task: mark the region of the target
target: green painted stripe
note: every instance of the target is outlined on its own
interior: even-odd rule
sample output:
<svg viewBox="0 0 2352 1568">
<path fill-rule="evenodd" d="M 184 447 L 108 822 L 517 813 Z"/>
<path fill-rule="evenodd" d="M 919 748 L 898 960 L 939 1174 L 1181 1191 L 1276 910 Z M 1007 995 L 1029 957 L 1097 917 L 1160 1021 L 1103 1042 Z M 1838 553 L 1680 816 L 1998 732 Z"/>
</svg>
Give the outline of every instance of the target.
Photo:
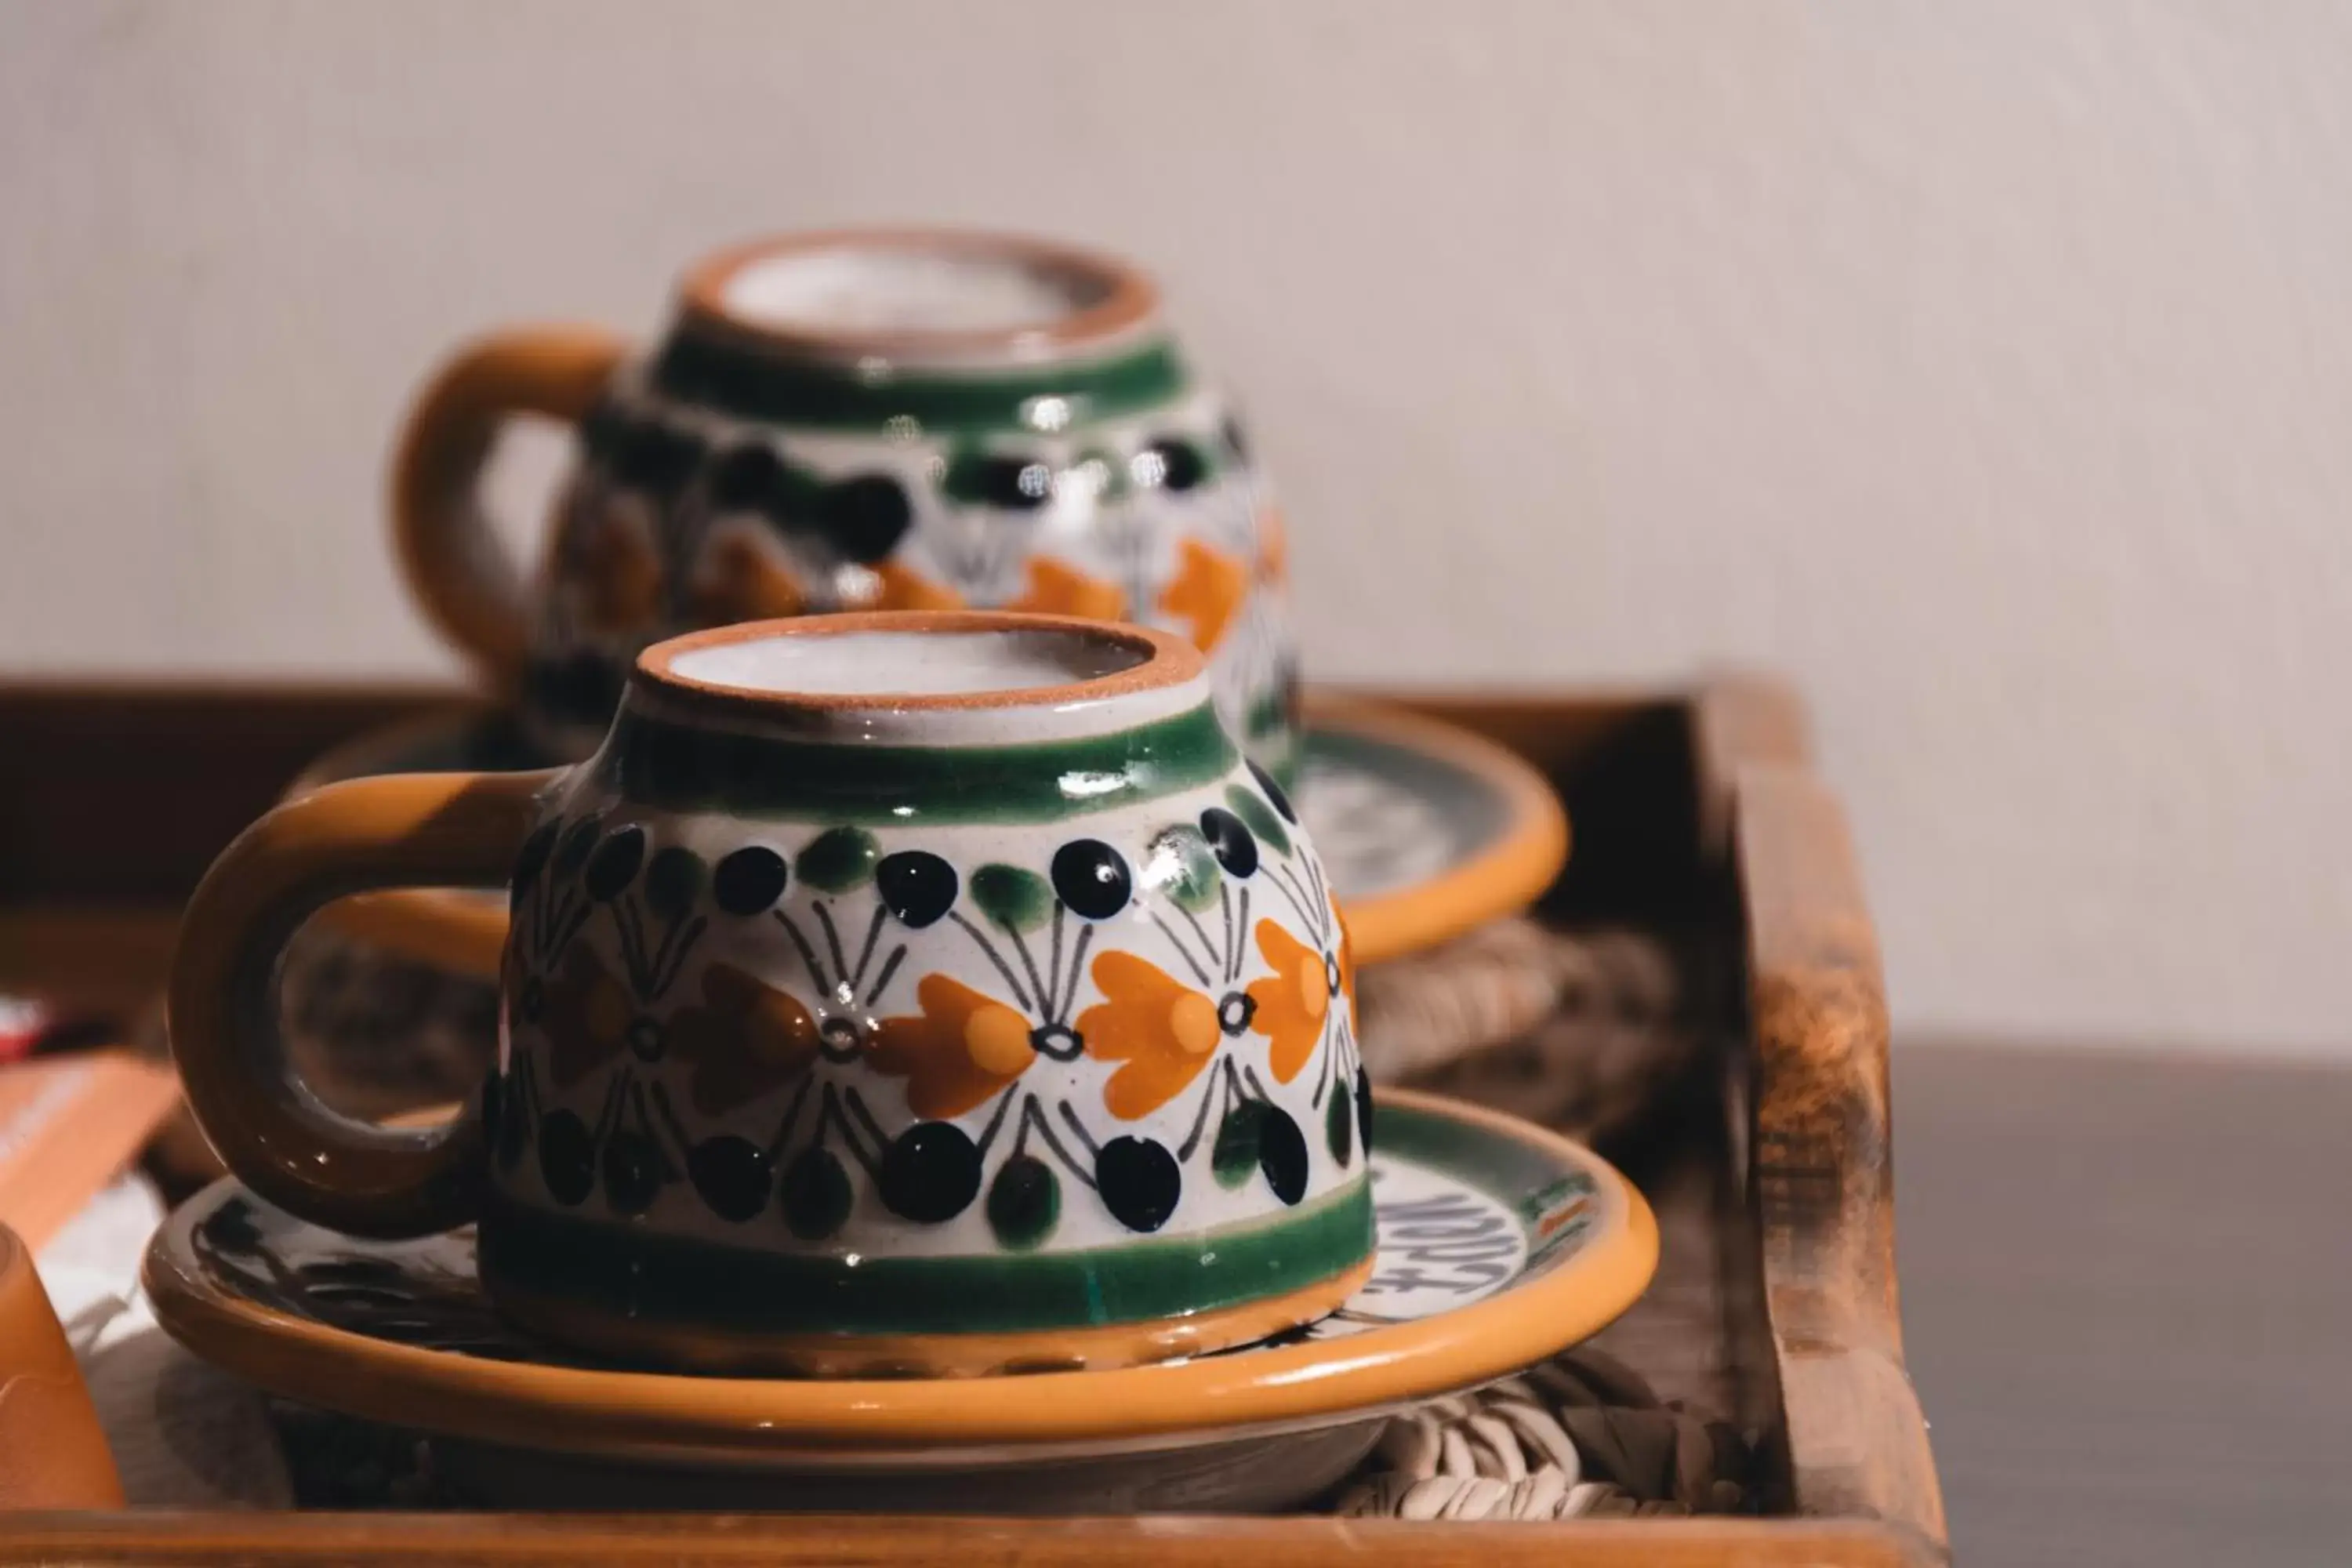
<svg viewBox="0 0 2352 1568">
<path fill-rule="evenodd" d="M 853 368 L 785 357 L 708 334 L 682 331 L 672 338 L 651 368 L 654 388 L 667 396 L 747 419 L 820 428 L 880 428 L 896 419 L 910 419 L 928 431 L 952 432 L 1033 429 L 1028 408 L 1035 398 L 1061 397 L 1072 405 L 1059 429 L 1168 404 L 1186 391 L 1190 379 L 1173 346 L 1163 339 L 1106 360 L 971 375 L 902 373 L 871 381 Z"/>
<path fill-rule="evenodd" d="M 1151 1321 L 1288 1292 L 1339 1274 L 1370 1255 L 1375 1238 L 1369 1182 L 1359 1177 L 1345 1188 L 1277 1217 L 1202 1236 L 1147 1239 L 1076 1252 L 948 1258 L 864 1258 L 853 1268 L 837 1257 L 771 1254 L 659 1235 L 639 1226 L 559 1216 L 493 1200 L 478 1228 L 481 1275 L 540 1295 L 593 1301 L 602 1310 L 658 1323 L 744 1331 L 907 1333 L 1047 1329 Z"/>
<path fill-rule="evenodd" d="M 656 718 L 625 704 L 594 766 L 599 783 L 626 799 L 663 809 L 819 818 L 830 823 L 897 825 L 1055 821 L 1150 799 L 1221 779 L 1237 764 L 1239 755 L 1209 703 L 1177 715 L 1103 736 L 1010 746 L 934 748 L 809 742 L 754 735 Z"/>
</svg>

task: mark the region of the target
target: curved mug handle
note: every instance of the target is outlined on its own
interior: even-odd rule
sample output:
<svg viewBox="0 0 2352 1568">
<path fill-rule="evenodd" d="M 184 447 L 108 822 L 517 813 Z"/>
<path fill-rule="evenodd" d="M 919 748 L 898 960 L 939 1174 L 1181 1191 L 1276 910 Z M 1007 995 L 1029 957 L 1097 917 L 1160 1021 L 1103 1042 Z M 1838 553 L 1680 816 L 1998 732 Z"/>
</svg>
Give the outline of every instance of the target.
<svg viewBox="0 0 2352 1568">
<path fill-rule="evenodd" d="M 492 333 L 467 346 L 446 363 L 414 402 L 392 466 L 392 513 L 396 551 L 410 589 L 438 630 L 510 690 L 520 683 L 532 626 L 525 578 L 504 547 L 481 504 L 478 483 L 501 426 L 517 415 L 534 414 L 577 426 L 594 405 L 627 352 L 625 341 L 601 328 L 573 325 L 517 328 Z"/>
<path fill-rule="evenodd" d="M 260 1196 L 302 1218 L 354 1235 L 400 1239 L 449 1229 L 474 1217 L 483 1165 L 483 1110 L 477 1094 L 452 1123 L 420 1131 L 381 1130 L 330 1111 L 292 1072 L 278 1029 L 276 978 L 280 950 L 307 918 L 329 901 L 353 892 L 398 886 L 479 886 L 505 881 L 537 815 L 538 796 L 560 772 L 391 775 L 335 784 L 278 806 L 248 827 L 214 863 L 185 910 L 166 1002 L 173 1050 L 193 1112 L 225 1163 Z"/>
</svg>

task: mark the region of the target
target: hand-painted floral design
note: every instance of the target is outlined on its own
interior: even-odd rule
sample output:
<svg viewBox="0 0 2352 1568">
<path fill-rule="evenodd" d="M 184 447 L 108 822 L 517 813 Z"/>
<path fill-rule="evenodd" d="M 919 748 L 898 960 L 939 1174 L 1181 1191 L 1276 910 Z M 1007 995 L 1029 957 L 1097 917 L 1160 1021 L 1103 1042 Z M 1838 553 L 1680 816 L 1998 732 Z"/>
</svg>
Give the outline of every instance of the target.
<svg viewBox="0 0 2352 1568">
<path fill-rule="evenodd" d="M 730 1225 L 768 1214 L 804 1241 L 837 1235 L 866 1188 L 894 1216 L 940 1225 L 981 1205 L 997 1243 L 1012 1250 L 1046 1245 L 1063 1223 L 1066 1193 L 1088 1193 L 1128 1232 L 1158 1230 L 1182 1202 L 1189 1173 L 1229 1189 L 1260 1179 L 1284 1205 L 1303 1202 L 1314 1165 L 1301 1125 L 1307 1110 L 1349 1099 L 1353 1030 L 1334 1003 L 1353 989 L 1345 934 L 1277 787 L 1237 773 L 1196 813 L 1150 837 L 1138 858 L 1092 837 L 1064 840 L 1038 868 L 992 861 L 971 867 L 862 826 L 828 826 L 787 846 L 746 842 L 709 864 L 644 825 L 596 815 L 542 829 L 517 878 L 516 942 L 509 955 L 514 1051 L 495 1089 L 499 1126 L 522 1126 L 548 1195 L 569 1208 L 599 1194 L 616 1215 L 642 1215 L 675 1187 Z M 1084 1061 L 1105 1064 L 1099 1074 L 1038 1073 Z M 1320 1055 L 1310 1103 L 1303 1079 Z"/>
<path fill-rule="evenodd" d="M 648 834 L 639 823 L 609 824 L 592 815 L 565 825 L 547 824 L 527 841 L 513 883 L 516 915 L 507 960 L 522 959 L 523 981 L 508 1022 L 510 1038 L 518 1023 L 531 1030 L 543 1052 L 547 1079 L 560 1096 L 615 1064 L 594 1124 L 571 1108 L 545 1104 L 530 1048 L 509 1051 L 499 1093 L 501 1163 L 514 1164 L 526 1144 L 536 1145 L 542 1179 L 558 1202 L 575 1206 L 601 1187 L 616 1213 L 641 1214 L 677 1172 L 659 1137 L 655 1113 L 667 1104 L 647 1091 L 636 1068 L 660 1062 L 668 1052 L 671 1023 L 660 1007 L 709 926 L 709 918 L 696 910 L 707 871 L 697 856 L 676 845 L 648 855 Z M 614 966 L 579 936 L 599 910 L 606 914 L 620 963 Z"/>
<path fill-rule="evenodd" d="M 1105 1104 L 1113 1116 L 1129 1121 L 1143 1118 L 1182 1093 L 1211 1063 L 1221 1038 L 1217 1005 L 1204 994 L 1186 986 L 1145 958 L 1115 950 L 1098 956 L 1092 975 L 1105 1000 L 1082 1013 L 1076 1022 L 1090 1056 L 1121 1064 L 1104 1087 Z"/>
<path fill-rule="evenodd" d="M 700 1002 L 674 1012 L 667 1024 L 669 1054 L 688 1067 L 689 1097 L 697 1111 L 716 1116 L 764 1095 L 805 1073 L 819 1053 L 819 1026 L 807 1007 L 791 993 L 775 990 L 732 963 L 714 963 L 702 972 Z"/>
<path fill-rule="evenodd" d="M 703 626 L 721 626 L 740 621 L 795 616 L 811 608 L 809 595 L 772 547 L 741 528 L 722 530 L 706 547 L 691 578 L 688 593 L 692 617 Z"/>
<path fill-rule="evenodd" d="M 1181 569 L 1160 595 L 1159 608 L 1182 626 L 1189 638 L 1204 653 L 1215 650 L 1250 588 L 1248 563 L 1216 550 L 1198 539 L 1186 539 L 1180 544 Z"/>
<path fill-rule="evenodd" d="M 1346 1047 L 1352 1050 L 1356 1026 L 1353 952 L 1319 864 L 1309 859 L 1300 870 L 1286 863 L 1273 868 L 1273 884 L 1313 940 L 1302 941 L 1290 929 L 1270 920 L 1258 922 L 1255 942 L 1270 973 L 1248 988 L 1257 1005 L 1252 1027 L 1269 1040 L 1269 1067 L 1279 1082 L 1296 1079 L 1336 1026 Z"/>
<path fill-rule="evenodd" d="M 895 560 L 879 563 L 870 570 L 877 587 L 857 607 L 885 610 L 952 610 L 966 607 L 962 597 L 951 589 L 929 580 L 903 563 Z"/>
<path fill-rule="evenodd" d="M 942 973 L 924 976 L 916 988 L 920 1015 L 879 1019 L 865 1060 L 876 1072 L 907 1079 L 909 1108 L 920 1118 L 941 1120 L 957 1118 L 982 1105 L 1016 1080 L 1037 1058 L 1029 1021 L 1020 1012 Z"/>
<path fill-rule="evenodd" d="M 1123 857 L 1099 841 L 1081 839 L 1062 846 L 1046 877 L 1009 864 L 982 864 L 970 877 L 970 901 L 979 919 L 937 902 L 925 911 L 961 929 L 994 972 L 1009 1002 L 940 973 L 925 976 L 916 986 L 920 1015 L 882 1018 L 865 1064 L 885 1076 L 907 1079 L 909 1110 L 945 1134 L 944 1121 L 997 1102 L 976 1142 L 968 1140 L 974 1170 L 1010 1122 L 1011 1148 L 988 1192 L 991 1227 L 1007 1247 L 1035 1246 L 1051 1233 L 1060 1208 L 1060 1178 L 1030 1148 L 1032 1140 L 1073 1179 L 1094 1188 L 1131 1229 L 1155 1229 L 1173 1200 L 1163 1201 L 1161 1168 L 1143 1155 L 1141 1166 L 1096 1140 L 1066 1100 L 1050 1101 L 1032 1092 L 1009 1092 L 1039 1060 L 1073 1061 L 1085 1051 L 1084 1035 L 1070 1019 L 1097 923 L 1128 908 L 1133 879 Z"/>
<path fill-rule="evenodd" d="M 548 1075 L 557 1088 L 568 1089 L 619 1058 L 626 1045 L 631 1026 L 639 1015 L 626 985 L 606 970 L 589 948 L 575 945 L 566 956 L 559 973 L 546 983 L 543 1014 Z"/>
<path fill-rule="evenodd" d="M 663 604 L 664 579 L 661 563 L 639 509 L 613 508 L 584 518 L 572 545 L 583 622 L 590 631 L 602 635 L 646 631 L 657 625 Z"/>
<path fill-rule="evenodd" d="M 1196 385 L 1171 385 L 1165 400 L 1118 410 L 1046 394 L 1028 414 L 979 426 L 888 419 L 814 429 L 793 418 L 740 413 L 710 418 L 721 382 L 667 382 L 667 355 L 656 355 L 648 377 L 624 378 L 582 423 L 583 460 L 563 491 L 532 636 L 526 703 L 536 738 L 560 752 L 588 752 L 617 701 L 636 653 L 661 636 L 748 619 L 843 610 L 999 606 L 1111 620 L 1134 618 L 1183 632 L 1212 656 L 1221 707 L 1247 748 L 1287 771 L 1296 742 L 1274 686 L 1290 645 L 1284 531 L 1223 399 Z"/>
<path fill-rule="evenodd" d="M 1252 1028 L 1269 1040 L 1269 1067 L 1277 1081 L 1287 1083 L 1295 1079 L 1322 1040 L 1335 990 L 1328 981 L 1324 953 L 1298 941 L 1273 920 L 1260 921 L 1255 935 L 1258 948 L 1273 973 L 1249 985 L 1249 994 L 1256 1005 Z"/>
<path fill-rule="evenodd" d="M 1126 595 L 1117 585 L 1100 580 L 1048 557 L 1033 557 L 1027 564 L 1028 585 L 1024 593 L 1003 607 L 1006 609 L 1107 620 L 1122 619 L 1126 611 Z"/>
<path fill-rule="evenodd" d="M 1024 563 L 1025 586 L 1021 594 L 991 607 L 1108 620 L 1122 619 L 1126 606 L 1126 595 L 1116 584 L 1101 581 L 1050 557 L 1036 556 Z M 874 569 L 880 587 L 871 603 L 874 608 L 950 610 L 968 607 L 970 600 L 958 589 L 929 580 L 910 567 L 893 562 Z"/>
</svg>

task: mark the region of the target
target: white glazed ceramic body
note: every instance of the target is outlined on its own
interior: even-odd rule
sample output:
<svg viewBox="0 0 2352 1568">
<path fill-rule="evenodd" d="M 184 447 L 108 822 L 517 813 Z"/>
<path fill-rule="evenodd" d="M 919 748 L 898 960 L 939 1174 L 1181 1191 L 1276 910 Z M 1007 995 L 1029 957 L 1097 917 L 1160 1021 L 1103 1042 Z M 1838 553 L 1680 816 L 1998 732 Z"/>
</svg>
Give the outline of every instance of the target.
<svg viewBox="0 0 2352 1568">
<path fill-rule="evenodd" d="M 796 237 L 726 252 L 690 272 L 669 334 L 649 353 L 623 362 L 583 425 L 582 457 L 561 499 L 525 673 L 525 703 L 557 755 L 580 756 L 601 736 L 630 661 L 650 640 L 695 628 L 809 611 L 991 607 L 1136 621 L 1181 633 L 1208 655 L 1219 710 L 1255 760 L 1286 780 L 1296 761 L 1296 673 L 1281 526 L 1227 399 L 1194 376 L 1167 331 L 1150 282 L 1123 263 L 1023 239 L 917 231 Z"/>
<path fill-rule="evenodd" d="M 1116 1363 L 1240 1342 L 1328 1310 L 1359 1278 L 1371 1241 L 1364 1145 L 1369 1094 L 1357 1052 L 1348 945 L 1322 866 L 1279 787 L 1233 745 L 1195 655 L 1171 637 L 1034 619 L 1008 644 L 992 616 L 832 616 L 705 633 L 647 652 L 604 748 L 554 787 L 515 873 L 499 1068 L 489 1101 L 492 1196 L 482 1218 L 482 1274 L 502 1308 L 557 1338 L 666 1360 L 833 1372 Z M 761 696 L 744 680 L 805 689 Z"/>
</svg>

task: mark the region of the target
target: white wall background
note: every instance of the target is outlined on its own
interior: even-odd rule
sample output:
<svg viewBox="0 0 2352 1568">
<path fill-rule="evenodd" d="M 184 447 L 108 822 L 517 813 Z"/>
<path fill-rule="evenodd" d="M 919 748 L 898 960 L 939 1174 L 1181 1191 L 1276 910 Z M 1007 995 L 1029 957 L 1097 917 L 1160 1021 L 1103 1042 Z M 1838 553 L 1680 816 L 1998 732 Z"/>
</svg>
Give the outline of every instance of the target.
<svg viewBox="0 0 2352 1568">
<path fill-rule="evenodd" d="M 381 462 L 408 391 L 440 350 L 472 329 L 514 318 L 587 317 L 650 330 L 677 264 L 717 240 L 781 226 L 921 217 L 1033 227 L 1118 247 L 1158 264 L 1198 347 L 1244 392 L 1291 505 L 1310 656 L 1326 676 L 1408 681 L 1644 679 L 1731 658 L 1784 668 L 1814 700 L 1828 770 L 1851 799 L 1888 948 L 1899 1024 L 1929 1030 L 2350 1055 L 2352 666 L 2352 6 L 1837 0 L 1816 4 L 1312 3 L 131 5 L 0 3 L 0 670 L 425 674 L 454 668 L 403 603 L 382 539 Z"/>
</svg>

